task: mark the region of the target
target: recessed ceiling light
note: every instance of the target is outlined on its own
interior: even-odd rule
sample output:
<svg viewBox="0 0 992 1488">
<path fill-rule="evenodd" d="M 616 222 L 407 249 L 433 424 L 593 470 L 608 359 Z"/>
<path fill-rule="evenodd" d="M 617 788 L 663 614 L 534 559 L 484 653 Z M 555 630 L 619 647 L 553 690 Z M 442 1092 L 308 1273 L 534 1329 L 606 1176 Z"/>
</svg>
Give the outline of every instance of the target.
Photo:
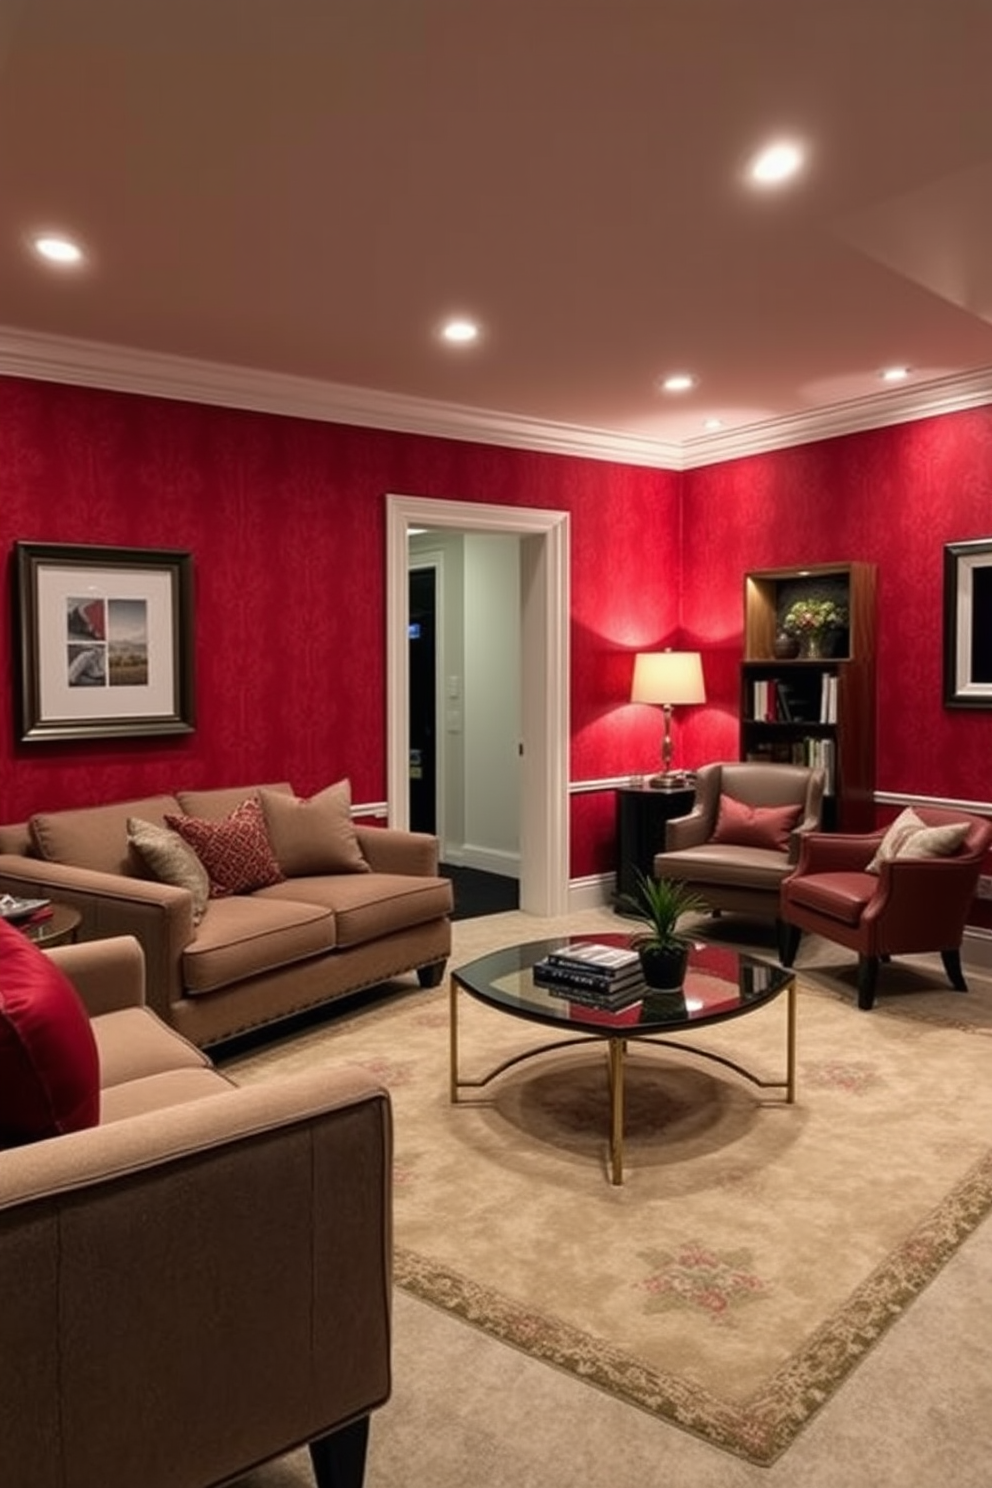
<svg viewBox="0 0 992 1488">
<path fill-rule="evenodd" d="M 696 386 L 696 380 L 692 375 L 685 373 L 678 373 L 659 379 L 658 386 L 664 391 L 672 393 L 686 392 Z"/>
<path fill-rule="evenodd" d="M 709 417 L 704 422 L 704 429 L 711 431 L 715 431 L 724 427 L 724 421 L 716 417 Z"/>
<path fill-rule="evenodd" d="M 464 317 L 456 317 L 446 322 L 441 329 L 441 337 L 450 344 L 461 345 L 469 344 L 477 340 L 480 334 L 480 328 L 477 322 Z"/>
<path fill-rule="evenodd" d="M 753 160 L 748 173 L 754 182 L 761 185 L 778 184 L 794 176 L 802 165 L 804 157 L 803 151 L 797 144 L 787 141 L 779 141 L 762 150 Z"/>
<path fill-rule="evenodd" d="M 34 237 L 33 246 L 37 254 L 49 262 L 59 265 L 74 265 L 80 263 L 84 256 L 81 247 L 70 238 L 54 234 L 41 234 Z"/>
<path fill-rule="evenodd" d="M 881 371 L 880 376 L 884 382 L 895 382 L 904 380 L 909 376 L 910 370 L 908 366 L 892 366 Z"/>
</svg>

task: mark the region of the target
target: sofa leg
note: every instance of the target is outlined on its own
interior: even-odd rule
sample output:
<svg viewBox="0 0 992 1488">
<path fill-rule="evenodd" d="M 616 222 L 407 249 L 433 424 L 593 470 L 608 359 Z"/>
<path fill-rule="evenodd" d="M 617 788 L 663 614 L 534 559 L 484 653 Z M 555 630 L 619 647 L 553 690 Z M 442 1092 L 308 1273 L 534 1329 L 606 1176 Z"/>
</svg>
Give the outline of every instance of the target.
<svg viewBox="0 0 992 1488">
<path fill-rule="evenodd" d="M 858 971 L 858 1008 L 864 1010 L 869 1010 L 874 1006 L 879 958 L 871 956 L 859 956 Z"/>
<path fill-rule="evenodd" d="M 952 987 L 956 990 L 964 992 L 968 991 L 962 968 L 959 948 L 941 951 L 941 958 L 947 975 Z"/>
<path fill-rule="evenodd" d="M 348 1425 L 311 1442 L 309 1447 L 316 1488 L 362 1488 L 364 1477 L 369 1431 L 369 1417 L 366 1415 Z"/>
<path fill-rule="evenodd" d="M 776 919 L 776 928 L 779 959 L 783 966 L 792 967 L 799 947 L 802 933 L 800 927 L 780 919 Z"/>
<path fill-rule="evenodd" d="M 446 959 L 441 960 L 416 969 L 420 987 L 425 989 L 437 987 L 443 983 L 446 965 Z"/>
</svg>

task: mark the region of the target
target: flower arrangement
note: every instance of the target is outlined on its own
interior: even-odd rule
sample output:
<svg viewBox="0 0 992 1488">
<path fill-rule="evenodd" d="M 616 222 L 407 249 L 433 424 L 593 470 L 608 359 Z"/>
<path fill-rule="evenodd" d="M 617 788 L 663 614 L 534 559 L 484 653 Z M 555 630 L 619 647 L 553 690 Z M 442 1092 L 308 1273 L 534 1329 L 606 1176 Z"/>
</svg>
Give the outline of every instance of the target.
<svg viewBox="0 0 992 1488">
<path fill-rule="evenodd" d="M 791 605 L 783 618 L 783 627 L 786 632 L 800 637 L 822 633 L 830 629 L 846 626 L 848 622 L 848 610 L 829 598 L 798 599 Z"/>
</svg>

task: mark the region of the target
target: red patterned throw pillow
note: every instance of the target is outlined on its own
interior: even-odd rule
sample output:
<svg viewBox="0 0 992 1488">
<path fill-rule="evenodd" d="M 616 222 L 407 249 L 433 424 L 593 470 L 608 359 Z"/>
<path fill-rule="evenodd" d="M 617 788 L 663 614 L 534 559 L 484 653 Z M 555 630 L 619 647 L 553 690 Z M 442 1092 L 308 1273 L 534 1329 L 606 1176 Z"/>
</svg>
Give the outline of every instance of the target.
<svg viewBox="0 0 992 1488">
<path fill-rule="evenodd" d="M 18 930 L 0 920 L 0 1148 L 12 1147 L 97 1125 L 100 1107 L 99 1057 L 88 1015 L 73 985 L 57 965 Z"/>
<path fill-rule="evenodd" d="M 168 814 L 165 818 L 166 825 L 179 834 L 195 852 L 207 871 L 213 897 L 245 893 L 282 881 L 284 876 L 273 854 L 260 803 L 255 797 L 241 802 L 229 816 L 218 821 L 211 821 L 201 818 Z"/>
<path fill-rule="evenodd" d="M 799 823 L 802 806 L 763 807 L 749 805 L 725 794 L 721 794 L 717 825 L 711 840 L 718 843 L 784 851 L 788 850 L 790 833 Z"/>
</svg>

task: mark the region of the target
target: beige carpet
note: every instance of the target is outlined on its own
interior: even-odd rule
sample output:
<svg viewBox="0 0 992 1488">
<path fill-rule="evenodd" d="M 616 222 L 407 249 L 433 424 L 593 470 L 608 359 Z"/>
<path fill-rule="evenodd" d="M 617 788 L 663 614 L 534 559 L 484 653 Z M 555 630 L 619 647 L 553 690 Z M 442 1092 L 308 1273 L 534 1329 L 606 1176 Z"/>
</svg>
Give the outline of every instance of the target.
<svg viewBox="0 0 992 1488">
<path fill-rule="evenodd" d="M 227 1062 L 242 1080 L 270 1079 L 301 1064 L 353 1062 L 373 1071 L 389 1085 L 395 1104 L 397 1280 L 403 1288 L 511 1344 L 755 1464 L 773 1462 L 961 1243 L 992 1203 L 992 1094 L 987 1077 L 992 1003 L 982 991 L 955 998 L 929 970 L 893 968 L 875 1013 L 857 1012 L 846 980 L 829 966 L 801 972 L 798 1106 L 789 1109 L 718 1067 L 669 1050 L 636 1051 L 629 1067 L 626 1185 L 613 1189 L 605 1179 L 606 1066 L 598 1045 L 526 1062 L 500 1078 L 483 1105 L 451 1107 L 447 1095 L 447 995 L 410 992 Z M 782 1069 L 784 1001 L 710 1032 L 707 1043 L 772 1077 Z M 462 998 L 464 1067 L 485 1068 L 546 1034 Z M 508 914 L 456 927 L 456 960 L 465 960 L 498 942 L 543 934 L 541 922 Z M 604 913 L 577 917 L 568 928 L 618 928 L 616 919 Z"/>
</svg>

